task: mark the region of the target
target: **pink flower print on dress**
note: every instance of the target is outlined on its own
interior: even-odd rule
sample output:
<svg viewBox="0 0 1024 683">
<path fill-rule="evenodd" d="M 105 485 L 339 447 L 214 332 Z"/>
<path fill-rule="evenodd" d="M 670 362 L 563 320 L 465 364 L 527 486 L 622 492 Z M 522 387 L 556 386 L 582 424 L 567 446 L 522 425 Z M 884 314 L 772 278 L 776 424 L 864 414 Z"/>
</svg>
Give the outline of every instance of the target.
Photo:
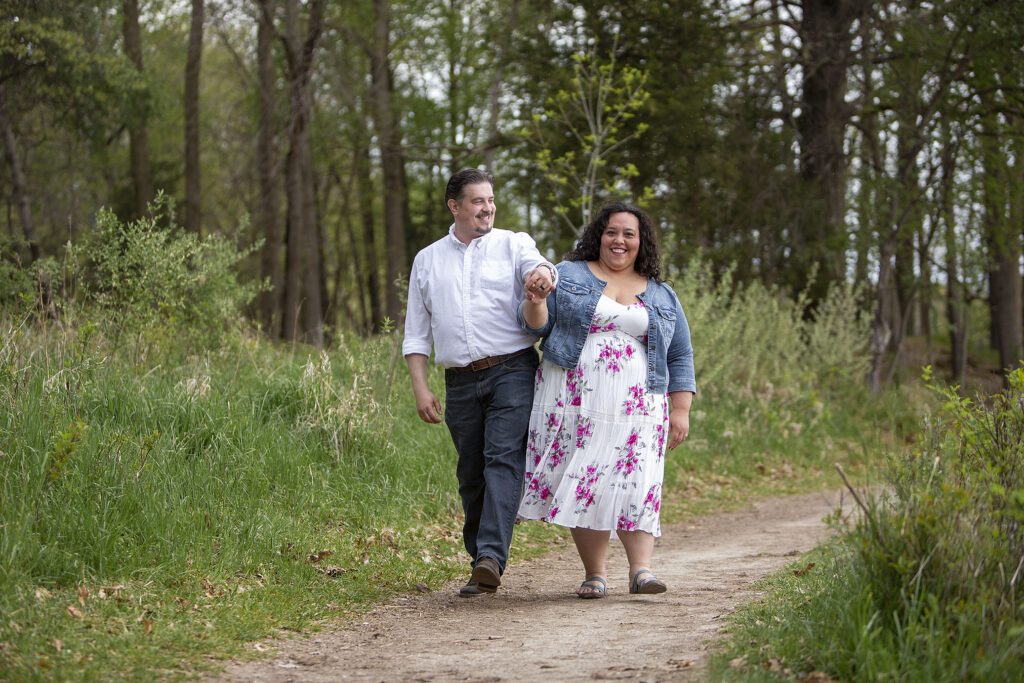
<svg viewBox="0 0 1024 683">
<path fill-rule="evenodd" d="M 591 325 L 589 329 L 589 333 L 592 334 L 601 332 L 614 331 L 617 327 L 614 321 L 618 316 L 607 316 L 607 317 L 595 312 Z"/>
<path fill-rule="evenodd" d="M 661 494 L 661 486 L 658 484 L 654 484 L 649 490 L 643 502 L 644 510 L 651 509 L 654 515 L 660 511 Z"/>
<path fill-rule="evenodd" d="M 588 508 L 594 501 L 594 493 L 593 488 L 600 476 L 597 472 L 595 465 L 588 465 L 584 474 L 580 479 L 576 487 L 576 502 L 584 502 L 584 508 Z"/>
<path fill-rule="evenodd" d="M 656 453 L 659 460 L 663 457 L 665 449 L 666 435 L 666 431 L 663 424 L 661 424 L 656 426 L 657 440 L 657 444 Z"/>
<path fill-rule="evenodd" d="M 558 513 L 559 509 L 556 505 L 549 510 L 547 517 L 548 517 L 548 521 L 553 521 Z"/>
<path fill-rule="evenodd" d="M 625 454 L 617 460 L 615 465 L 616 471 L 628 476 L 638 469 L 639 458 L 637 451 L 638 445 L 641 449 L 644 445 L 639 442 L 639 437 L 638 432 L 634 430 L 627 439 L 625 445 L 616 449 L 621 451 L 625 450 Z"/>
<path fill-rule="evenodd" d="M 552 443 L 550 456 L 548 462 L 548 468 L 552 470 L 556 469 L 561 464 L 565 458 L 566 454 L 562 440 L 563 435 L 560 431 L 558 438 Z"/>
<path fill-rule="evenodd" d="M 597 361 L 599 363 L 604 363 L 606 372 L 617 373 L 621 372 L 621 366 L 619 362 L 623 354 L 622 350 L 615 348 L 611 343 L 602 345 Z"/>
<path fill-rule="evenodd" d="M 537 437 L 537 433 L 535 429 L 530 431 L 529 439 L 527 445 L 527 454 L 533 456 L 533 465 L 536 467 L 540 462 L 542 455 L 536 445 Z"/>
<path fill-rule="evenodd" d="M 617 530 L 632 531 L 636 526 L 636 522 L 628 519 L 625 515 L 621 515 L 618 520 L 617 525 Z"/>
<path fill-rule="evenodd" d="M 547 413 L 547 427 L 550 431 L 559 428 L 559 422 L 557 414 L 553 412 Z"/>
<path fill-rule="evenodd" d="M 623 402 L 625 415 L 631 415 L 635 412 L 641 415 L 650 415 L 650 407 L 645 400 L 646 392 L 643 386 L 638 384 L 630 387 L 630 397 Z"/>
<path fill-rule="evenodd" d="M 568 370 L 566 376 L 566 388 L 571 406 L 580 406 L 583 391 L 586 387 L 582 369 L 576 368 L 577 369 Z"/>
<path fill-rule="evenodd" d="M 541 366 L 538 366 L 536 373 L 535 384 L 535 389 L 539 387 L 543 380 L 543 371 Z"/>
<path fill-rule="evenodd" d="M 577 423 L 576 434 L 576 448 L 581 449 L 585 447 L 588 439 L 592 434 L 592 423 L 590 418 L 583 418 Z"/>
</svg>

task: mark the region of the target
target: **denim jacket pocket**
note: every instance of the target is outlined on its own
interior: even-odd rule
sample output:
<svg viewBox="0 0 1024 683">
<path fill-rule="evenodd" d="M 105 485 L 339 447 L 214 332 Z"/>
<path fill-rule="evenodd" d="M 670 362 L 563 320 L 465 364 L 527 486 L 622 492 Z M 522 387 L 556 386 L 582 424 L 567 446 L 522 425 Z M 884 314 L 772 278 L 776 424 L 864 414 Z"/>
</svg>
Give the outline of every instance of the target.
<svg viewBox="0 0 1024 683">
<path fill-rule="evenodd" d="M 655 321 L 664 344 L 668 344 L 672 337 L 674 332 L 676 321 L 676 314 L 674 309 L 655 304 L 653 307 L 657 315 Z"/>
<path fill-rule="evenodd" d="M 557 313 L 558 317 L 564 320 L 569 320 L 573 319 L 578 310 L 583 304 L 590 293 L 590 289 L 570 280 L 562 279 L 558 284 L 555 290 L 555 294 L 557 301 Z"/>
</svg>

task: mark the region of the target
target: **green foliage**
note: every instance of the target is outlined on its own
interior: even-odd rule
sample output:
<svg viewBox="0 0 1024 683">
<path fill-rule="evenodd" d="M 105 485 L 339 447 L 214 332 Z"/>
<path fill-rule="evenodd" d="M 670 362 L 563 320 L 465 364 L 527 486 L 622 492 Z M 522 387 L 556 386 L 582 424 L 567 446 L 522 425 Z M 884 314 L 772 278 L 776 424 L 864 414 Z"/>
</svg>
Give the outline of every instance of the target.
<svg viewBox="0 0 1024 683">
<path fill-rule="evenodd" d="M 861 309 L 856 288 L 842 285 L 834 286 L 810 317 L 804 316 L 805 302 L 802 297 L 795 301 L 779 290 L 755 282 L 744 285 L 733 282 L 730 270 L 716 278 L 709 261 L 695 257 L 675 284 L 692 332 L 699 383 L 705 391 L 717 392 L 743 390 L 756 392 L 770 386 L 810 392 L 816 385 L 825 387 L 856 384 L 865 376 L 868 365 L 867 345 L 871 322 Z"/>
<path fill-rule="evenodd" d="M 952 389 L 932 386 L 941 405 L 936 413 L 925 421 L 922 439 L 912 451 L 894 456 L 889 466 L 887 491 L 862 506 L 862 515 L 816 563 L 823 567 L 802 577 L 775 578 L 771 598 L 747 610 L 739 619 L 739 628 L 728 651 L 719 658 L 716 667 L 726 678 L 740 675 L 726 663 L 741 658 L 745 678 L 772 662 L 796 675 L 820 670 L 839 680 L 907 680 L 912 681 L 1017 680 L 1024 663 L 1024 612 L 1021 583 L 1024 560 L 1024 370 L 1011 373 L 1009 390 L 995 396 L 967 399 Z"/>
<path fill-rule="evenodd" d="M 646 104 L 650 96 L 645 87 L 648 75 L 635 67 L 617 65 L 614 46 L 608 61 L 601 61 L 593 51 L 573 55 L 573 73 L 567 89 L 559 90 L 547 100 L 545 112 L 534 115 L 532 128 L 520 133 L 540 147 L 535 156 L 535 163 L 551 186 L 551 199 L 556 202 L 556 211 L 571 230 L 574 239 L 580 228 L 588 222 L 596 204 L 615 195 L 630 195 L 629 180 L 638 174 L 635 165 L 621 158 L 620 147 L 647 131 L 647 124 L 633 120 Z M 566 150 L 558 140 L 567 138 L 572 142 Z"/>
<path fill-rule="evenodd" d="M 0 306 L 16 314 L 44 309 L 54 296 L 60 296 L 60 292 L 53 289 L 52 284 L 59 281 L 59 266 L 56 260 L 51 257 L 40 259 L 27 266 L 18 258 L 24 246 L 23 240 L 0 237 Z"/>
<path fill-rule="evenodd" d="M 108 210 L 100 210 L 95 229 L 81 248 L 69 244 L 72 261 L 83 269 L 80 296 L 85 307 L 93 308 L 108 335 L 117 343 L 126 338 L 137 355 L 148 353 L 192 352 L 218 346 L 240 322 L 242 310 L 261 289 L 261 284 L 240 282 L 235 271 L 237 264 L 260 247 L 261 242 L 242 249 L 225 237 L 215 234 L 201 238 L 174 225 L 167 199 L 161 195 L 151 207 L 151 216 L 132 222 L 122 222 Z M 171 227 L 160 227 L 165 218 L 171 219 Z"/>
<path fill-rule="evenodd" d="M 105 16 L 102 9 L 94 3 L 11 2 L 0 11 L 0 78 L 14 85 L 22 109 L 29 109 L 41 101 L 49 104 L 64 123 L 94 139 L 102 135 L 114 116 L 146 99 L 146 86 L 136 69 L 121 55 L 107 49 L 96 49 L 94 32 Z"/>
</svg>

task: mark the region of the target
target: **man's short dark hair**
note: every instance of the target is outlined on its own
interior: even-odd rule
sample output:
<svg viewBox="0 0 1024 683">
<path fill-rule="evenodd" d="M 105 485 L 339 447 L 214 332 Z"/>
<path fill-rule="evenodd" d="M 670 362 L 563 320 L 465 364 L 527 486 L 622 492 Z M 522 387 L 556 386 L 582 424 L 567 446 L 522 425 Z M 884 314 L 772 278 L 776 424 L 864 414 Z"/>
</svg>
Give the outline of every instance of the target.
<svg viewBox="0 0 1024 683">
<path fill-rule="evenodd" d="M 445 205 L 446 209 L 450 198 L 459 202 L 464 194 L 464 187 L 468 185 L 486 182 L 493 186 L 494 182 L 493 176 L 489 172 L 473 168 L 461 169 L 450 177 L 446 188 L 445 197 Z"/>
</svg>

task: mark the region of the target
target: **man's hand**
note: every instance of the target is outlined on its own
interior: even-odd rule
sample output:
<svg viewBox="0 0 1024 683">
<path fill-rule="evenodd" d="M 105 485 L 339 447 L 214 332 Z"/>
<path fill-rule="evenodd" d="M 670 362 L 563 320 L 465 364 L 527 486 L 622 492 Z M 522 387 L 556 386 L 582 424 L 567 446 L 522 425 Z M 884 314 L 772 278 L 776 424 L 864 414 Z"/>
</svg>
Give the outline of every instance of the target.
<svg viewBox="0 0 1024 683">
<path fill-rule="evenodd" d="M 436 424 L 442 422 L 442 407 L 438 398 L 428 390 L 421 392 L 416 392 L 416 405 L 419 416 L 424 422 Z"/>
<path fill-rule="evenodd" d="M 524 282 L 524 286 L 527 300 L 534 304 L 544 300 L 554 290 L 555 286 L 552 280 L 549 268 L 545 266 L 539 266 L 526 275 Z"/>
<path fill-rule="evenodd" d="M 425 354 L 406 354 L 406 360 L 410 373 L 418 415 L 426 423 L 436 424 L 442 422 L 442 407 L 440 401 L 430 390 L 427 383 L 427 370 L 428 358 Z"/>
</svg>

